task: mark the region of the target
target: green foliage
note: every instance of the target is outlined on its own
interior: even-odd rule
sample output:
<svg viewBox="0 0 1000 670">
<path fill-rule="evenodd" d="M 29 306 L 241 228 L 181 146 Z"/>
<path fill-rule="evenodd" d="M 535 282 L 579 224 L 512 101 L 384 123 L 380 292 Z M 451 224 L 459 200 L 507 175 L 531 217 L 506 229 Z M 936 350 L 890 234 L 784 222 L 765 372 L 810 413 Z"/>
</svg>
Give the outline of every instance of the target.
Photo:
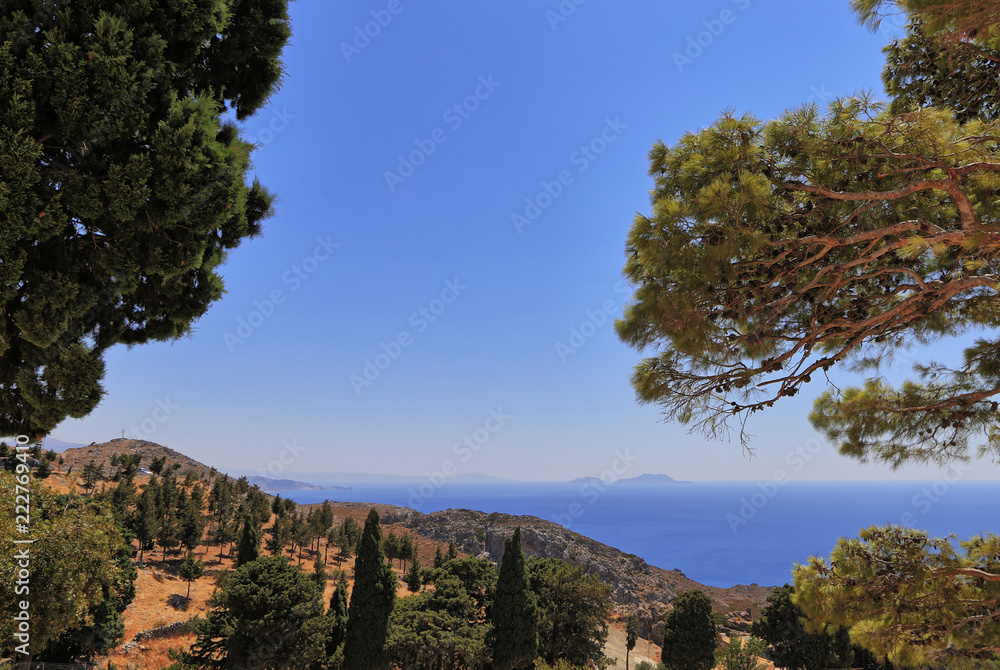
<svg viewBox="0 0 1000 670">
<path fill-rule="evenodd" d="M 260 232 L 261 221 L 270 214 L 273 197 L 259 183 L 247 184 L 253 145 L 240 139 L 236 126 L 221 119 L 228 105 L 240 120 L 258 111 L 275 89 L 281 74 L 280 53 L 290 34 L 286 0 L 238 1 L 37 3 L 17 0 L 0 9 L 0 95 L 7 103 L 0 115 L 0 162 L 4 167 L 0 190 L 0 258 L 5 259 L 0 272 L 0 386 L 6 390 L 0 405 L 0 434 L 45 434 L 66 417 L 85 417 L 103 397 L 104 351 L 118 343 L 129 345 L 181 337 L 224 291 L 219 268 L 229 250 Z"/>
<path fill-rule="evenodd" d="M 536 596 L 541 615 L 539 623 L 539 655 L 551 664 L 562 658 L 577 666 L 596 664 L 604 658 L 603 649 L 608 633 L 608 624 L 612 614 L 611 588 L 592 575 L 585 575 L 581 568 L 555 558 L 541 559 L 533 558 L 526 564 L 532 590 Z"/>
<path fill-rule="evenodd" d="M 718 638 L 712 616 L 711 601 L 707 595 L 698 590 L 689 590 L 675 596 L 672 601 L 672 608 L 666 617 L 664 638 L 662 646 L 662 661 L 668 670 L 707 670 L 715 666 L 714 652 L 717 646 Z"/>
<path fill-rule="evenodd" d="M 807 565 L 795 567 L 795 602 L 816 625 L 849 626 L 852 641 L 903 667 L 961 659 L 978 659 L 980 665 L 993 658 L 993 650 L 1000 644 L 999 607 L 1000 594 L 1000 539 L 992 534 L 961 543 L 961 554 L 946 540 L 929 538 L 927 533 L 896 526 L 865 528 L 857 539 L 840 539 L 829 560 L 813 557 Z"/>
<path fill-rule="evenodd" d="M 399 667 L 436 669 L 440 667 L 463 668 L 481 668 L 488 662 L 488 651 L 485 640 L 489 627 L 481 618 L 480 610 L 460 579 L 450 575 L 442 575 L 436 580 L 434 591 L 401 599 L 393 611 L 389 644 L 390 657 Z"/>
<path fill-rule="evenodd" d="M 629 614 L 625 623 L 626 641 L 626 668 L 629 668 L 629 656 L 631 651 L 636 645 L 638 637 L 638 621 L 635 614 Z"/>
<path fill-rule="evenodd" d="M 498 568 L 490 561 L 484 558 L 466 557 L 451 560 L 446 563 L 438 570 L 432 571 L 432 581 L 436 581 L 444 577 L 453 577 L 458 579 L 462 584 L 465 590 L 475 601 L 477 608 L 484 613 L 493 601 L 495 597 L 498 579 Z"/>
<path fill-rule="evenodd" d="M 767 666 L 756 658 L 763 655 L 767 648 L 767 644 L 761 639 L 750 637 L 745 644 L 739 636 L 733 635 L 727 644 L 716 651 L 716 664 L 723 670 L 765 670 Z"/>
<path fill-rule="evenodd" d="M 191 583 L 201 577 L 204 573 L 204 563 L 192 555 L 188 555 L 181 564 L 178 570 L 179 575 L 188 585 L 186 597 L 190 597 L 190 591 Z"/>
<path fill-rule="evenodd" d="M 227 670 L 298 670 L 325 659 L 328 630 L 323 613 L 322 594 L 313 580 L 282 557 L 261 557 L 238 568 L 221 579 L 216 593 L 208 603 L 213 607 L 205 619 L 197 617 L 190 624 L 198 637 L 185 661 L 203 668 Z"/>
<path fill-rule="evenodd" d="M 166 462 L 166 455 L 152 458 L 150 464 L 149 469 L 153 474 L 158 476 L 162 475 Z"/>
<path fill-rule="evenodd" d="M 30 649 L 38 660 L 68 661 L 72 655 L 90 656 L 105 652 L 119 642 L 124 634 L 122 613 L 134 597 L 136 572 L 131 562 L 132 552 L 106 504 L 72 495 L 57 495 L 33 481 L 28 483 L 32 509 L 29 557 L 30 563 L 29 592 L 16 593 L 19 566 L 17 553 L 26 545 L 14 545 L 13 540 L 26 538 L 15 534 L 15 505 L 0 507 L 0 543 L 9 549 L 0 556 L 0 573 L 7 575 L 9 585 L 0 597 L 0 636 L 0 656 L 11 656 L 18 641 L 13 637 L 18 601 L 28 599 L 32 621 L 45 622 L 44 626 L 32 625 L 30 633 Z M 0 472 L 0 489 L 8 500 L 14 500 L 15 476 Z"/>
<path fill-rule="evenodd" d="M 421 589 L 423 585 L 423 581 L 421 573 L 421 568 L 419 560 L 415 557 L 414 557 L 405 578 L 405 582 L 408 590 L 412 593 L 418 593 Z"/>
<path fill-rule="evenodd" d="M 521 531 L 519 526 L 512 536 L 506 540 L 504 553 L 501 561 L 491 614 L 493 629 L 488 643 L 496 670 L 518 670 L 522 668 L 529 668 L 538 654 L 540 611 L 525 566 L 525 560 L 521 545 Z"/>
<path fill-rule="evenodd" d="M 355 581 L 350 602 L 348 623 L 344 651 L 344 670 L 379 670 L 386 667 L 389 619 L 395 603 L 396 577 L 390 565 L 386 563 L 382 549 L 381 532 L 378 513 L 372 508 L 366 520 L 355 563 Z"/>
<path fill-rule="evenodd" d="M 325 589 L 327 579 L 327 575 L 324 562 L 321 557 L 317 554 L 314 560 L 312 577 L 316 582 L 320 589 Z"/>
<path fill-rule="evenodd" d="M 348 602 L 348 584 L 345 576 L 342 572 L 338 579 L 334 592 L 331 597 L 330 605 L 326 615 L 329 634 L 327 645 L 327 657 L 332 658 L 341 649 L 346 637 L 349 607 Z"/>
<path fill-rule="evenodd" d="M 899 466 L 912 461 L 944 464 L 977 456 L 1000 457 L 1000 298 L 1000 198 L 1000 114 L 996 86 L 1000 49 L 1000 6 L 993 0 L 852 0 L 859 17 L 873 29 L 887 13 L 908 15 L 907 36 L 887 47 L 886 87 L 892 99 L 879 103 L 868 92 L 833 101 L 825 111 L 809 104 L 769 121 L 728 113 L 706 129 L 651 149 L 652 212 L 636 217 L 627 239 L 625 274 L 636 288 L 635 299 L 615 326 L 621 339 L 638 350 L 654 350 L 635 367 L 632 382 L 640 401 L 661 404 L 667 417 L 713 436 L 725 436 L 729 419 L 739 421 L 741 438 L 747 417 L 801 391 L 813 379 L 835 367 L 865 375 L 862 383 L 830 388 L 815 401 L 809 421 L 847 456 Z M 1000 642 L 994 585 L 1000 583 L 1000 543 L 995 536 L 974 539 L 959 551 L 949 542 L 891 526 L 865 530 L 857 540 L 841 540 L 829 563 L 818 558 L 796 570 L 796 602 L 816 625 L 848 626 L 854 642 L 899 664 L 958 663 L 986 665 Z M 973 332 L 983 333 L 954 365 L 918 361 L 909 379 L 889 381 L 887 371 L 897 353 Z"/>
<path fill-rule="evenodd" d="M 242 528 L 239 538 L 239 543 L 237 554 L 236 567 L 238 568 L 259 558 L 260 554 L 260 534 L 249 515 L 245 515 Z"/>
<path fill-rule="evenodd" d="M 362 534 L 362 529 L 352 517 L 346 517 L 338 528 L 336 533 L 335 544 L 337 545 L 340 559 L 342 560 L 350 558 L 353 553 L 357 548 L 361 540 Z"/>
<path fill-rule="evenodd" d="M 808 632 L 804 623 L 806 614 L 793 601 L 794 588 L 786 584 L 772 592 L 768 597 L 766 606 L 751 627 L 751 634 L 766 641 L 772 648 L 771 658 L 776 665 L 794 670 L 821 670 L 838 667 L 850 667 L 852 660 L 851 646 L 846 627 L 829 632 L 824 629 L 817 632 Z"/>
<path fill-rule="evenodd" d="M 102 472 L 103 468 L 92 460 L 90 460 L 82 469 L 81 474 L 86 491 L 91 491 L 96 483 L 102 478 Z"/>
</svg>

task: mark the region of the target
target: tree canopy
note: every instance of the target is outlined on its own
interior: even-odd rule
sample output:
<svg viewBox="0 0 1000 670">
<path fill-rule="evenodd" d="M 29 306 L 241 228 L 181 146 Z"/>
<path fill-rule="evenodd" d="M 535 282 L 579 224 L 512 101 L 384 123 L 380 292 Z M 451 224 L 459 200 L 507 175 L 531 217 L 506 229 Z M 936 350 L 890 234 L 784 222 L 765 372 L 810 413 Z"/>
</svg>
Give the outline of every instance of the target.
<svg viewBox="0 0 1000 670">
<path fill-rule="evenodd" d="M 204 620 L 197 616 L 192 622 L 192 628 L 198 637 L 185 661 L 201 668 L 291 670 L 308 667 L 311 663 L 325 660 L 329 628 L 323 611 L 322 592 L 313 580 L 283 557 L 261 557 L 238 568 L 221 579 L 218 590 L 209 602 L 213 608 Z"/>
<path fill-rule="evenodd" d="M 666 616 L 664 637 L 662 645 L 662 663 L 669 670 L 708 670 L 715 666 L 715 654 L 718 638 L 712 613 L 712 604 L 710 598 L 700 590 L 688 590 L 677 595 L 671 600 L 672 608 Z"/>
<path fill-rule="evenodd" d="M 902 12 L 909 21 L 905 36 L 886 47 L 886 102 L 864 93 L 834 101 L 825 111 L 809 104 L 769 121 L 728 113 L 702 132 L 684 134 L 672 147 L 658 142 L 651 151 L 652 213 L 636 217 L 626 244 L 625 274 L 636 288 L 634 300 L 616 325 L 620 338 L 638 350 L 654 350 L 637 365 L 631 380 L 640 401 L 660 404 L 666 415 L 710 436 L 725 436 L 736 422 L 746 448 L 748 417 L 798 393 L 834 368 L 863 375 L 861 384 L 829 386 L 815 401 L 810 422 L 845 454 L 861 461 L 949 463 L 979 455 L 1000 458 L 1000 198 L 1000 114 L 995 77 L 1000 59 L 1000 8 L 992 0 L 853 0 L 859 19 L 873 28 L 890 13 Z M 960 548 L 918 532 L 891 526 L 864 530 L 859 539 L 841 539 L 830 560 L 816 559 L 796 569 L 794 600 L 817 626 L 846 625 L 854 641 L 897 664 L 968 662 L 986 668 L 1000 647 L 995 585 L 1000 581 L 1000 541 L 993 535 L 972 539 Z M 958 363 L 918 360 L 909 379 L 898 382 L 887 377 L 895 355 L 962 335 L 969 339 Z"/>
<path fill-rule="evenodd" d="M 0 568 L 9 578 L 9 585 L 0 601 L 5 620 L 0 625 L 3 641 L 2 651 L 8 656 L 19 643 L 15 636 L 19 601 L 30 601 L 30 653 L 39 659 L 68 661 L 67 655 L 88 656 L 106 651 L 119 642 L 125 633 L 121 614 L 134 597 L 136 572 L 131 560 L 132 553 L 111 513 L 103 503 L 76 496 L 57 495 L 33 481 L 30 485 L 32 545 L 15 545 L 14 540 L 26 538 L 15 534 L 15 506 L 5 506 L 0 512 L 0 539 L 9 550 L 0 559 Z M 13 501 L 16 477 L 0 472 L 0 489 Z M 19 571 L 27 561 L 29 577 L 19 578 Z"/>
<path fill-rule="evenodd" d="M 872 374 L 863 387 L 827 391 L 817 402 L 812 422 L 852 457 L 881 459 L 897 465 L 908 459 L 946 461 L 967 456 L 971 436 L 982 453 L 1000 454 L 996 396 L 1000 393 L 1000 337 L 985 335 L 966 351 L 964 363 L 953 368 L 931 362 L 914 367 L 918 379 L 894 387 L 879 375 L 895 352 L 974 330 L 988 331 L 1000 324 L 998 202 L 994 196 L 1000 174 L 997 122 L 979 115 L 961 123 L 951 109 L 911 106 L 896 114 L 866 94 L 834 101 L 825 113 L 810 104 L 769 121 L 728 113 L 704 131 L 686 134 L 672 147 L 659 142 L 650 153 L 650 173 L 655 177 L 651 216 L 637 215 L 627 241 L 625 274 L 636 287 L 634 300 L 616 325 L 620 338 L 637 349 L 657 348 L 635 368 L 633 383 L 640 401 L 661 404 L 666 415 L 715 437 L 726 432 L 729 418 L 744 423 L 749 415 L 797 394 L 805 384 L 837 365 Z"/>
<path fill-rule="evenodd" d="M 256 181 L 246 184 L 253 146 L 242 139 L 235 124 L 221 117 L 229 109 L 241 120 L 260 110 L 279 83 L 282 68 L 279 56 L 290 35 L 287 0 L 202 0 L 180 3 L 163 0 L 129 3 L 96 0 L 58 3 L 11 0 L 0 12 L 0 97 L 7 101 L 0 112 L 0 353 L 0 434 L 45 435 L 66 417 L 84 417 L 101 401 L 105 350 L 117 343 L 129 345 L 181 337 L 224 291 L 218 267 L 241 240 L 259 234 L 262 220 L 271 214 L 273 196 Z"/>
</svg>

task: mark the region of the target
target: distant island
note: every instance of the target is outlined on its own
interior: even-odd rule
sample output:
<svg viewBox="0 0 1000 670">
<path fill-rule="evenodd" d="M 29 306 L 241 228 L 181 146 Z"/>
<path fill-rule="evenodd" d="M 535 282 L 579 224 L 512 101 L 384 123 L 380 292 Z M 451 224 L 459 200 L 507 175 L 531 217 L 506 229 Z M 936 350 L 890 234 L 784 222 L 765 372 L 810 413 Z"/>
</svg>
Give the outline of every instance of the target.
<svg viewBox="0 0 1000 670">
<path fill-rule="evenodd" d="M 257 475 L 247 476 L 247 481 L 252 485 L 256 485 L 263 491 L 269 493 L 273 493 L 300 490 L 350 490 L 351 487 L 339 486 L 324 486 L 298 481 L 287 479 L 274 479 Z"/>
<path fill-rule="evenodd" d="M 645 486 L 654 485 L 677 484 L 688 484 L 691 482 L 685 481 L 678 481 L 667 475 L 663 474 L 653 474 L 645 473 L 635 477 L 620 479 L 612 481 L 606 480 L 599 477 L 583 477 L 570 480 L 569 484 L 580 485 L 584 485 L 588 484 L 595 485 L 606 486 L 612 483 L 616 485 L 641 485 Z"/>
</svg>

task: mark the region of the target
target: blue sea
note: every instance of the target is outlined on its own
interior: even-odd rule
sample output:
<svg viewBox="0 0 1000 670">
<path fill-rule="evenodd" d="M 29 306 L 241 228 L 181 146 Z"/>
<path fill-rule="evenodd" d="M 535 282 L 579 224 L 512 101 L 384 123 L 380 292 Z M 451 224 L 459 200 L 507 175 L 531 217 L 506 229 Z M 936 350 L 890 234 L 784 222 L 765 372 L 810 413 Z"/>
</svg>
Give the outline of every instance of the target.
<svg viewBox="0 0 1000 670">
<path fill-rule="evenodd" d="M 961 540 L 987 532 L 1000 533 L 1000 483 L 994 482 L 790 482 L 785 484 L 742 482 L 673 484 L 649 486 L 620 485 L 576 485 L 564 483 L 470 483 L 449 481 L 437 486 L 427 483 L 364 484 L 345 490 L 296 491 L 281 494 L 300 503 L 331 501 L 371 502 L 412 507 L 426 513 L 454 507 L 541 517 L 641 558 L 652 565 L 667 569 L 679 569 L 687 576 L 706 585 L 727 587 L 739 584 L 780 585 L 790 581 L 793 564 L 806 562 L 811 555 L 828 556 L 840 536 L 856 537 L 861 528 L 875 524 L 896 523 L 928 531 L 934 536 L 954 535 Z"/>
</svg>

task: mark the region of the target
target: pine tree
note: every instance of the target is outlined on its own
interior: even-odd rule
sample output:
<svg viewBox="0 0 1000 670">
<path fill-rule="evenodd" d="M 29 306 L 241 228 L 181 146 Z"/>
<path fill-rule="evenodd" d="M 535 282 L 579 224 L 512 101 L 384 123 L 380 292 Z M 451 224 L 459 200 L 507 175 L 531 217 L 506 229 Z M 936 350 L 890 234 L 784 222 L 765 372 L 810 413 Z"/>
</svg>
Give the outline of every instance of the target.
<svg viewBox="0 0 1000 670">
<path fill-rule="evenodd" d="M 709 597 L 699 590 L 689 590 L 675 596 L 672 601 L 672 608 L 666 617 L 664 638 L 662 648 L 662 661 L 667 670 L 708 670 L 715 665 L 715 651 L 718 640 Z"/>
<path fill-rule="evenodd" d="M 441 552 L 440 546 L 437 545 L 435 555 L 433 561 L 433 568 L 437 569 L 442 567 L 444 563 L 444 558 Z"/>
<path fill-rule="evenodd" d="M 412 593 L 418 593 L 421 589 L 423 584 L 422 580 L 420 563 L 418 558 L 414 556 L 411 561 L 409 570 L 406 575 L 405 580 L 408 590 Z"/>
<path fill-rule="evenodd" d="M 135 518 L 132 529 L 139 542 L 140 562 L 143 558 L 143 553 L 147 546 L 151 548 L 153 540 L 157 537 L 159 530 L 159 517 L 156 506 L 157 489 L 159 484 L 152 480 L 144 492 L 139 496 L 135 514 Z"/>
<path fill-rule="evenodd" d="M 511 538 L 507 539 L 500 567 L 495 597 L 492 609 L 493 628 L 490 645 L 496 670 L 519 670 L 523 668 L 530 668 L 537 655 L 540 612 L 525 569 L 525 560 L 521 545 L 521 530 L 519 526 Z"/>
<path fill-rule="evenodd" d="M 189 554 L 181 564 L 179 568 L 179 575 L 188 585 L 186 598 L 190 598 L 190 593 L 191 583 L 201 577 L 204 572 L 204 563 L 200 560 Z"/>
<path fill-rule="evenodd" d="M 0 16 L 0 96 L 6 103 L 0 119 L 0 165 L 4 165 L 0 236 L 0 343 L 0 435 L 46 434 L 65 418 L 89 415 L 103 395 L 104 352 L 116 344 L 130 345 L 180 338 L 224 291 L 219 268 L 228 252 L 260 232 L 262 220 L 271 214 L 273 196 L 256 181 L 248 185 L 253 145 L 240 138 L 240 130 L 224 116 L 228 107 L 242 120 L 261 109 L 281 78 L 280 54 L 290 35 L 287 0 L 248 3 L 226 0 L 191 2 L 126 2 L 97 0 L 81 3 L 4 3 Z"/>
<path fill-rule="evenodd" d="M 102 467 L 91 460 L 82 468 L 82 476 L 86 492 L 90 493 L 97 481 L 99 481 L 102 477 Z"/>
<path fill-rule="evenodd" d="M 249 515 L 245 515 L 242 530 L 240 534 L 237 556 L 235 567 L 238 568 L 257 559 L 260 555 L 260 534 L 254 525 Z"/>
<path fill-rule="evenodd" d="M 454 559 L 458 558 L 457 548 L 454 541 L 450 541 L 448 547 L 446 558 L 446 561 L 454 560 Z"/>
<path fill-rule="evenodd" d="M 372 509 L 366 520 L 355 564 L 355 581 L 350 603 L 348 624 L 344 652 L 344 670 L 377 670 L 386 667 L 386 645 L 389 619 L 395 602 L 396 577 L 391 567 L 386 562 L 382 546 L 381 528 L 376 510 Z"/>
<path fill-rule="evenodd" d="M 327 575 L 324 563 L 319 555 L 317 554 L 314 560 L 312 577 L 321 589 L 325 589 L 327 580 Z"/>
</svg>

